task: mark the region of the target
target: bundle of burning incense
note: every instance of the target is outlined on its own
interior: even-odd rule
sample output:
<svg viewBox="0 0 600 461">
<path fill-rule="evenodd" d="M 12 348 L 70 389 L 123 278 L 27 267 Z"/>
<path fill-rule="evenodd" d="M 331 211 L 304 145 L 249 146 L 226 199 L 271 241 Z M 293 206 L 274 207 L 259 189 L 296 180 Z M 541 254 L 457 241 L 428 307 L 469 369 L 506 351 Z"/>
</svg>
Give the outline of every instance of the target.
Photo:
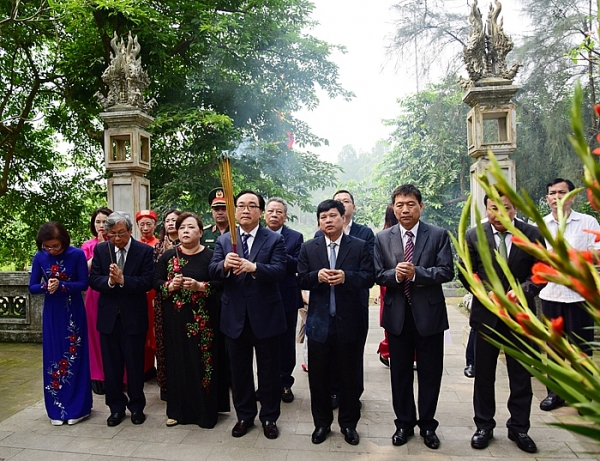
<svg viewBox="0 0 600 461">
<path fill-rule="evenodd" d="M 237 234 L 235 230 L 235 210 L 232 179 L 230 160 L 228 154 L 224 152 L 221 156 L 219 164 L 219 168 L 222 185 L 226 202 L 226 209 L 229 222 L 231 240 L 234 254 L 237 252 L 236 244 L 237 242 Z"/>
</svg>

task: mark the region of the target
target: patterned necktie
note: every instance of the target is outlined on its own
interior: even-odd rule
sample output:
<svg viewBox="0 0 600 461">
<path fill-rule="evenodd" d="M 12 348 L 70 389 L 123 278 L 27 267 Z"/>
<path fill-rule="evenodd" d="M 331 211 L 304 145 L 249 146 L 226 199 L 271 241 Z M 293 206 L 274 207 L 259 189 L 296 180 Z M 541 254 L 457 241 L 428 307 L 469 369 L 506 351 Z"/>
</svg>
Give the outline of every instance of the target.
<svg viewBox="0 0 600 461">
<path fill-rule="evenodd" d="M 117 264 L 121 271 L 123 271 L 125 263 L 125 254 L 126 252 L 124 248 L 120 248 L 122 249 L 119 249 L 119 254 Z"/>
<path fill-rule="evenodd" d="M 498 235 L 500 239 L 500 243 L 498 249 L 500 256 L 506 260 L 508 256 L 508 252 L 506 242 L 506 238 L 508 234 L 508 232 L 498 232 Z"/>
<path fill-rule="evenodd" d="M 245 259 L 249 259 L 249 253 L 248 240 L 251 235 L 252 234 L 247 233 L 243 233 L 242 236 L 242 240 L 243 254 Z"/>
<path fill-rule="evenodd" d="M 404 257 L 404 262 L 412 262 L 414 250 L 414 246 L 413 239 L 414 235 L 411 231 L 407 231 L 405 235 L 407 238 L 405 246 Z M 410 289 L 410 282 L 407 278 L 404 281 L 404 292 L 409 301 L 411 296 Z"/>
<path fill-rule="evenodd" d="M 335 290 L 335 287 L 330 285 L 330 300 L 329 313 L 332 317 L 336 315 Z M 337 244 L 333 242 L 330 245 L 330 269 L 335 269 L 336 263 L 336 251 L 335 251 Z"/>
</svg>

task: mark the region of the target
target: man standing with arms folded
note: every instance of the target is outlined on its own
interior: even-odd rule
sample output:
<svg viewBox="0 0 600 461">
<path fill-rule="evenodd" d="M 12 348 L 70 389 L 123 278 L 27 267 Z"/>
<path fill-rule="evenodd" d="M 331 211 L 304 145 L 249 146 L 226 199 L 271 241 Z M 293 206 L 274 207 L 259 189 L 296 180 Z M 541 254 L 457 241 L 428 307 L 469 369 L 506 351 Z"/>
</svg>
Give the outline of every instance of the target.
<svg viewBox="0 0 600 461">
<path fill-rule="evenodd" d="M 435 432 L 438 426 L 435 416 L 443 372 L 444 332 L 449 326 L 442 284 L 453 279 L 454 269 L 449 237 L 447 230 L 419 221 L 424 206 L 419 189 L 410 183 L 396 188 L 392 194 L 392 201 L 399 224 L 377 234 L 375 242 L 375 260 L 376 282 L 386 288 L 382 321 L 382 325 L 388 334 L 393 405 L 396 416 L 395 424 L 397 429 L 392 438 L 393 445 L 404 445 L 414 432 L 414 426 L 418 425 L 426 446 L 432 449 L 438 449 L 441 443 Z M 425 365 L 418 367 L 417 373 L 419 386 L 418 399 L 418 420 L 413 389 L 413 361 L 415 352 L 419 363 Z"/>
<path fill-rule="evenodd" d="M 552 319 L 563 316 L 564 322 L 564 331 L 572 342 L 580 347 L 582 351 L 589 355 L 593 353 L 590 343 L 594 338 L 593 319 L 583 306 L 584 298 L 577 293 L 564 286 L 553 283 L 549 283 L 539 294 L 542 304 L 543 313 L 547 318 Z M 600 249 L 600 243 L 594 243 L 595 235 L 583 231 L 587 229 L 600 231 L 600 226 L 595 218 L 572 210 L 574 197 L 563 202 L 563 211 L 566 224 L 564 235 L 567 242 L 573 249 L 580 250 Z M 546 200 L 552 211 L 544 220 L 553 237 L 555 238 L 559 227 L 558 216 L 558 201 L 575 188 L 573 183 L 569 180 L 557 178 L 547 185 L 547 193 Z M 547 397 L 540 402 L 540 410 L 549 411 L 564 405 L 565 401 L 554 393 L 549 390 Z"/>
<path fill-rule="evenodd" d="M 270 230 L 283 236 L 287 253 L 286 274 L 285 279 L 278 284 L 285 310 L 287 328 L 280 338 L 281 370 L 281 400 L 286 403 L 291 403 L 294 399 L 292 388 L 294 381 L 292 374 L 296 363 L 296 330 L 298 315 L 298 309 L 302 308 L 303 304 L 301 293 L 297 280 L 297 267 L 298 257 L 303 240 L 302 234 L 289 228 L 283 224 L 287 221 L 288 204 L 282 197 L 273 197 L 268 200 L 266 207 L 265 218 L 267 225 Z"/>
<path fill-rule="evenodd" d="M 237 240 L 237 252 L 233 252 L 231 236 L 227 233 L 218 238 L 214 254 L 209 267 L 210 278 L 224 282 L 224 291 L 222 297 L 221 330 L 226 336 L 226 343 L 230 358 L 233 400 L 238 420 L 232 430 L 232 437 L 243 437 L 254 424 L 254 419 L 258 413 L 256 401 L 253 372 L 253 356 L 256 352 L 259 395 L 261 406 L 259 418 L 262 423 L 264 434 L 269 439 L 276 439 L 279 433 L 276 422 L 280 414 L 281 390 L 280 367 L 280 336 L 286 329 L 284 308 L 278 284 L 284 279 L 286 272 L 286 251 L 283 237 L 258 224 L 266 205 L 261 195 L 245 189 L 235 197 L 236 219 L 239 225 Z"/>
<path fill-rule="evenodd" d="M 470 317 L 470 325 L 475 331 L 475 376 L 473 397 L 474 419 L 477 429 L 471 440 L 471 446 L 476 449 L 484 449 L 489 445 L 496 423 L 494 419 L 495 411 L 495 377 L 499 349 L 483 338 L 482 334 L 489 335 L 504 344 L 506 338 L 514 344 L 520 344 L 519 339 L 506 324 L 490 311 L 474 295 L 472 303 Z M 517 228 L 532 242 L 543 242 L 540 232 L 536 227 L 515 219 L 517 210 L 507 197 L 501 196 L 501 203 L 496 204 L 486 195 L 484 199 L 487 220 L 483 226 L 490 252 L 498 251 L 498 257 L 506 260 L 512 274 L 521 285 L 530 306 L 534 306 L 534 298 L 542 288 L 531 281 L 532 267 L 537 259 L 511 243 L 512 236 L 496 216 L 500 207 L 504 207 L 509 217 Z M 506 362 L 509 380 L 510 394 L 507 404 L 510 416 L 506 424 L 508 431 L 508 438 L 517 443 L 518 448 L 526 452 L 535 453 L 537 448 L 534 442 L 529 436 L 531 404 L 532 398 L 531 374 L 513 357 L 506 355 Z M 490 281 L 477 250 L 477 228 L 472 228 L 465 234 L 473 269 L 484 283 Z M 508 295 L 514 295 L 502 270 L 495 259 L 494 264 L 496 274 L 501 280 Z M 471 289 L 461 273 L 458 275 L 466 289 Z"/>
<path fill-rule="evenodd" d="M 310 290 L 306 330 L 310 368 L 309 379 L 311 398 L 311 410 L 315 427 L 311 440 L 316 444 L 322 443 L 330 431 L 333 415 L 330 403 L 330 364 L 332 359 L 336 361 L 341 389 L 338 420 L 346 442 L 354 446 L 360 442 L 356 428 L 360 415 L 360 406 L 356 365 L 362 356 L 365 321 L 362 311 L 361 291 L 370 288 L 374 281 L 373 261 L 365 241 L 344 235 L 344 205 L 336 200 L 325 200 L 318 205 L 317 216 L 321 235 L 303 244 L 298 261 L 298 278 L 302 289 Z"/>
<path fill-rule="evenodd" d="M 130 408 L 132 424 L 142 424 L 145 420 L 144 410 L 146 402 L 144 391 L 144 349 L 148 324 L 148 313 L 146 293 L 151 289 L 154 275 L 153 248 L 131 238 L 133 224 L 129 216 L 121 212 L 113 212 L 106 220 L 105 227 L 109 241 L 98 244 L 95 248 L 89 280 L 90 287 L 99 292 L 97 329 L 100 333 L 101 350 L 105 377 L 105 399 L 111 413 L 107 420 L 107 426 L 118 426 L 125 417 L 125 407 Z M 127 373 L 127 396 L 123 391 L 124 369 Z"/>
</svg>

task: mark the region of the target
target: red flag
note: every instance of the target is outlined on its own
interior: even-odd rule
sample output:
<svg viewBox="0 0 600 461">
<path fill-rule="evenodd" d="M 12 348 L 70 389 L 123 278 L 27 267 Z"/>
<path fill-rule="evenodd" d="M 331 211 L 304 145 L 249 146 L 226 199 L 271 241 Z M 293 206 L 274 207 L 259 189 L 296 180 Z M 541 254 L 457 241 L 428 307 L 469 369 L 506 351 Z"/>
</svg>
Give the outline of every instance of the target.
<svg viewBox="0 0 600 461">
<path fill-rule="evenodd" d="M 295 139 L 293 133 L 289 131 L 285 132 L 287 133 L 288 138 L 286 146 L 291 149 L 294 143 Z"/>
</svg>

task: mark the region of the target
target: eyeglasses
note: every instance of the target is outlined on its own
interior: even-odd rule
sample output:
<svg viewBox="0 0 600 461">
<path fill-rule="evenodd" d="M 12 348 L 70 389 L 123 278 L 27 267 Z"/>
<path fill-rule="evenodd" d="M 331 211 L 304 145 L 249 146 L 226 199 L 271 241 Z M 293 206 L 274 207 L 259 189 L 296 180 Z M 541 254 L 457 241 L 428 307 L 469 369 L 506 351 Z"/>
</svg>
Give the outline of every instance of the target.
<svg viewBox="0 0 600 461">
<path fill-rule="evenodd" d="M 238 204 L 240 205 L 236 205 L 236 207 L 238 210 L 242 210 L 246 209 L 250 211 L 253 211 L 260 208 L 258 205 L 252 204 L 246 205 Z"/>
<path fill-rule="evenodd" d="M 45 251 L 59 251 L 62 247 L 63 246 L 59 244 L 57 245 L 50 246 L 42 245 L 42 249 Z"/>
<path fill-rule="evenodd" d="M 128 235 L 128 232 L 121 232 L 116 234 L 114 233 L 109 233 L 107 234 L 109 238 L 113 239 L 116 238 L 123 238 Z"/>
</svg>

